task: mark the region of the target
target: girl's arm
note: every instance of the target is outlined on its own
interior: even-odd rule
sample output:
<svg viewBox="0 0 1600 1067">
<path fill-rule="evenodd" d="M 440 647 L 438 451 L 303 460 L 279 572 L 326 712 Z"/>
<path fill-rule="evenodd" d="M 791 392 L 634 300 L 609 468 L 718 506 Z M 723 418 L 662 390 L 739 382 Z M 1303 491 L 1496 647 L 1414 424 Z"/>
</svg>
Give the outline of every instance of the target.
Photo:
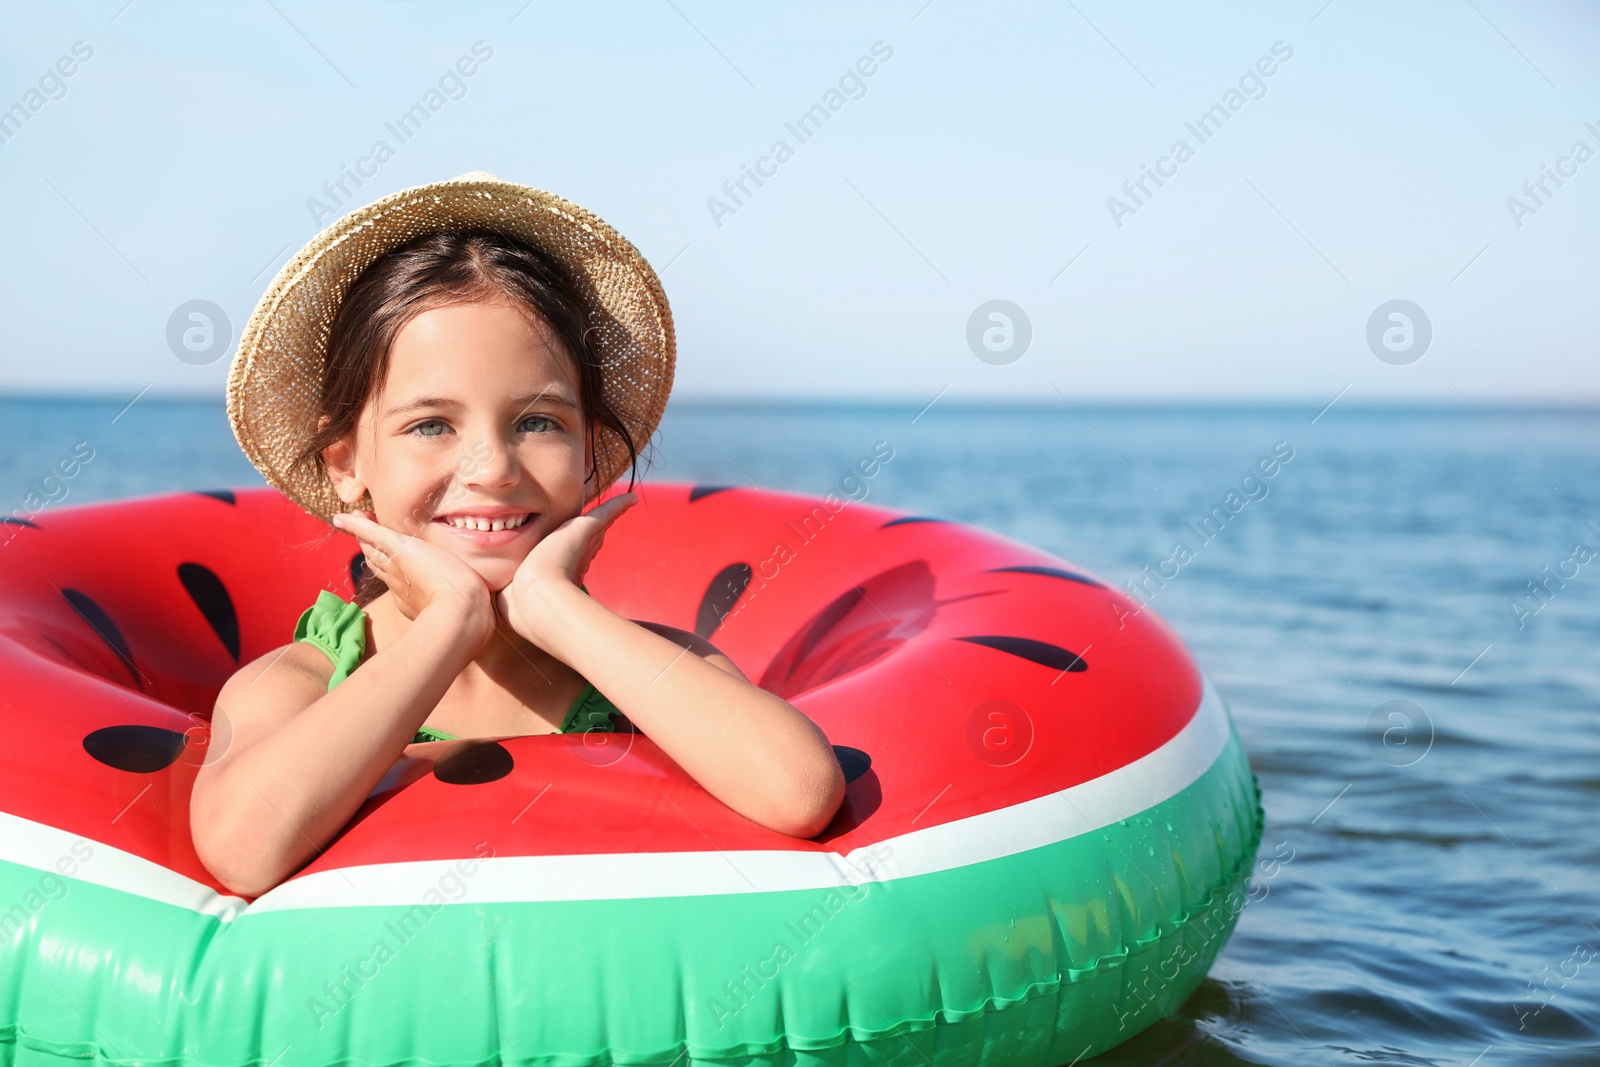
<svg viewBox="0 0 1600 1067">
<path fill-rule="evenodd" d="M 275 664 L 266 656 L 235 673 L 220 693 L 212 721 L 225 720 L 232 734 L 226 748 L 198 772 L 191 800 L 191 830 L 197 852 L 208 869 L 233 891 L 254 898 L 280 882 L 318 854 L 348 822 L 396 760 L 452 682 L 476 652 L 472 629 L 448 604 L 425 609 L 403 633 L 330 692 L 326 692 L 327 674 L 305 664 L 310 655 L 326 660 L 310 646 L 291 646 Z"/>
<path fill-rule="evenodd" d="M 445 692 L 494 631 L 493 606 L 486 587 L 464 563 L 465 577 L 448 569 L 443 571 L 455 584 L 441 595 L 418 596 L 423 605 L 407 628 L 332 691 L 327 691 L 328 664 L 321 652 L 302 643 L 265 656 L 236 672 L 219 694 L 212 725 L 215 747 L 198 773 L 191 797 L 191 832 L 198 855 L 207 868 L 232 891 L 254 898 L 283 880 L 315 856 L 345 826 L 400 755 Z M 410 577 L 420 584 L 440 585 L 423 560 L 411 559 Z"/>
<path fill-rule="evenodd" d="M 629 620 L 646 629 L 661 636 L 694 653 L 713 665 L 743 680 L 748 681 L 747 677 L 729 657 L 706 640 L 691 632 L 664 624 L 643 620 Z"/>
<path fill-rule="evenodd" d="M 499 594 L 502 613 L 521 635 L 565 662 L 590 681 L 644 733 L 717 799 L 754 821 L 792 837 L 813 837 L 827 827 L 843 800 L 846 782 L 824 732 L 793 705 L 745 680 L 734 665 L 702 638 L 674 629 L 672 639 L 613 613 L 574 584 L 598 549 L 605 527 L 638 498 L 628 492 L 554 530 L 529 553 L 509 586 Z"/>
</svg>

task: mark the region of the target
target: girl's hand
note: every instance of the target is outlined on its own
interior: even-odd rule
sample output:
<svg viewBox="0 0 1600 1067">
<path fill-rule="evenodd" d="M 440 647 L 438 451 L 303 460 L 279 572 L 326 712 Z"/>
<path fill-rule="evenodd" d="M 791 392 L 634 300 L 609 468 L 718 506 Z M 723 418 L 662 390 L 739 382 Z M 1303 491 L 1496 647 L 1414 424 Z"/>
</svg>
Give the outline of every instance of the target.
<svg viewBox="0 0 1600 1067">
<path fill-rule="evenodd" d="M 569 585 L 581 583 L 590 565 L 602 546 L 607 528 L 640 498 L 630 491 L 610 499 L 586 513 L 567 520 L 536 544 L 518 567 L 510 584 L 496 595 L 495 601 L 500 613 L 517 633 L 536 644 L 542 644 L 535 635 L 539 612 L 535 606 L 535 598 L 542 584 L 551 582 Z"/>
<path fill-rule="evenodd" d="M 445 549 L 421 539 L 394 531 L 376 522 L 374 512 L 335 514 L 331 524 L 358 538 L 369 569 L 386 584 L 400 612 L 410 621 L 435 602 L 460 613 L 463 624 L 486 643 L 496 628 L 491 595 L 484 581 L 469 565 Z"/>
</svg>

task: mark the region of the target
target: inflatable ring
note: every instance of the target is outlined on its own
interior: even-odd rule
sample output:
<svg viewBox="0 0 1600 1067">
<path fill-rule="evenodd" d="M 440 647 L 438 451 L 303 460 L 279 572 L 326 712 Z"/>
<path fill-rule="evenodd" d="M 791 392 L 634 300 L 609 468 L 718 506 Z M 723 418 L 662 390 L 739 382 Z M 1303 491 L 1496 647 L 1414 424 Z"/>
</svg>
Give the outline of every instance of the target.
<svg viewBox="0 0 1600 1067">
<path fill-rule="evenodd" d="M 1176 1008 L 1197 988 L 1242 908 L 1262 825 L 1259 790 L 1227 708 L 1167 625 L 1104 582 L 1051 556 L 988 532 L 829 497 L 655 483 L 616 525 L 585 580 L 593 597 L 626 617 L 659 621 L 705 634 L 761 685 L 801 707 L 833 741 L 850 786 L 834 823 L 805 841 L 764 829 L 712 798 L 642 734 L 544 735 L 411 745 L 345 829 L 309 865 L 253 901 L 228 894 L 198 861 L 188 831 L 189 789 L 209 747 L 228 744 L 225 713 L 210 722 L 216 693 L 238 665 L 286 643 L 299 614 L 323 587 L 349 597 L 355 547 L 269 490 L 216 491 L 53 510 L 0 528 L 0 646 L 6 743 L 0 770 L 0 1063 L 316 1067 L 337 1065 L 864 1064 L 1064 1064 L 1114 1046 Z"/>
</svg>

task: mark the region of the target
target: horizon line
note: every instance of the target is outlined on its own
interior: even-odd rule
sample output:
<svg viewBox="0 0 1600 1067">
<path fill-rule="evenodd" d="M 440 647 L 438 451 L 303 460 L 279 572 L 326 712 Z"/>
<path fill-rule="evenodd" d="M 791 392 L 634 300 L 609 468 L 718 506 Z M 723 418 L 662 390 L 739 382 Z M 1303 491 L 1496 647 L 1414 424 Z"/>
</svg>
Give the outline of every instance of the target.
<svg viewBox="0 0 1600 1067">
<path fill-rule="evenodd" d="M 1195 408 L 1266 409 L 1336 406 L 1349 409 L 1416 409 L 1434 411 L 1471 410 L 1470 406 L 1445 398 L 1380 397 L 1329 404 L 1325 397 L 1294 395 L 1231 398 L 1214 395 L 1191 397 L 1114 394 L 1070 400 L 1008 396 L 972 396 L 942 399 L 933 404 L 919 398 L 896 395 L 845 397 L 818 395 L 727 394 L 711 393 L 674 397 L 672 402 L 698 406 L 767 408 L 784 407 L 830 407 L 929 410 L 933 408 L 1070 410 L 1075 404 L 1098 408 L 1165 409 Z M 1491 411 L 1600 412 L 1600 397 L 1576 399 L 1531 397 L 1487 401 L 1477 406 Z M 46 390 L 0 390 L 0 401 L 128 404 L 127 395 L 103 390 L 69 392 Z M 225 406 L 224 396 L 183 391 L 159 392 L 141 392 L 137 398 L 146 403 Z"/>
</svg>

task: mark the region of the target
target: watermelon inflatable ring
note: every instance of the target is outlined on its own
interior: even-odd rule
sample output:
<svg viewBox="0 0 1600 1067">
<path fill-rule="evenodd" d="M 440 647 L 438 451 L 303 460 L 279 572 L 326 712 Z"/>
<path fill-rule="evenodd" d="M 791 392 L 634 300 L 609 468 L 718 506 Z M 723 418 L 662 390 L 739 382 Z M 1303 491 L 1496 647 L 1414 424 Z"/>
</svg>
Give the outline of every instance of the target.
<svg viewBox="0 0 1600 1067">
<path fill-rule="evenodd" d="M 0 527 L 0 663 L 6 744 L 0 755 L 0 1067 L 97 1064 L 310 1067 L 398 1065 L 1063 1065 L 1112 1047 L 1178 1007 L 1199 985 L 1241 909 L 1263 822 L 1259 791 L 1226 706 L 1166 624 L 1105 583 L 1042 552 L 979 530 L 853 503 L 747 489 L 648 483 L 585 577 L 591 595 L 626 617 L 655 620 L 706 634 L 755 680 L 811 715 L 835 745 L 850 787 L 835 821 L 813 840 L 790 839 L 747 820 L 708 795 L 642 734 L 543 735 L 411 745 L 341 834 L 305 868 L 253 901 L 229 895 L 198 861 L 188 833 L 188 792 L 209 747 L 227 744 L 226 715 L 212 722 L 214 696 L 239 664 L 287 642 L 299 614 L 323 587 L 350 597 L 355 546 L 268 489 L 191 493 L 55 510 Z"/>
</svg>

